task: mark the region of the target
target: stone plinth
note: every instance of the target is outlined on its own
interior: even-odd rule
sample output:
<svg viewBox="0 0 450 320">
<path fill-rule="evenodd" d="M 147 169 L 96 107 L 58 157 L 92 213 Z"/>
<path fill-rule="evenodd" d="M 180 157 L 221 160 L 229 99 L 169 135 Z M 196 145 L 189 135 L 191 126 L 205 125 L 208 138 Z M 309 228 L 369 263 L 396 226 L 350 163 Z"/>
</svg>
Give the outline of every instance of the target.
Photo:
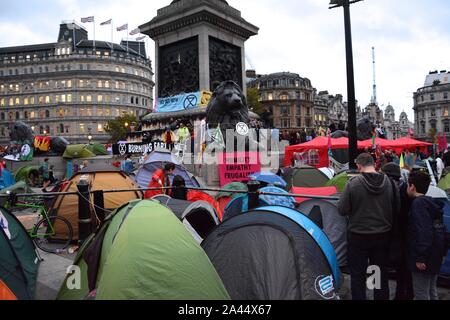
<svg viewBox="0 0 450 320">
<path fill-rule="evenodd" d="M 213 91 L 221 81 L 232 80 L 241 85 L 245 93 L 245 41 L 257 34 L 259 29 L 242 18 L 240 12 L 228 5 L 226 1 L 220 0 L 180 0 L 171 2 L 172 4 L 159 10 L 155 18 L 140 27 L 141 32 L 150 36 L 156 42 L 156 98 L 171 96 L 186 92 L 193 92 L 202 90 Z"/>
</svg>

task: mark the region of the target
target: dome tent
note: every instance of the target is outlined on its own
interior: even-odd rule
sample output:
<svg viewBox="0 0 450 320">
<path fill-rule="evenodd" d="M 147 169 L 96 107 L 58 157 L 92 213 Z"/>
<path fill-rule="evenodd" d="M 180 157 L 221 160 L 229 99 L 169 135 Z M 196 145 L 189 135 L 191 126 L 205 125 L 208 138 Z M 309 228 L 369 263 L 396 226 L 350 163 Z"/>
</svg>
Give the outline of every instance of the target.
<svg viewBox="0 0 450 320">
<path fill-rule="evenodd" d="M 200 187 L 200 185 L 193 175 L 186 170 L 182 165 L 177 164 L 174 160 L 170 151 L 164 150 L 166 151 L 160 150 L 151 153 L 146 161 L 139 170 L 137 174 L 135 179 L 138 184 L 141 188 L 147 188 L 152 177 L 155 171 L 162 168 L 166 163 L 174 163 L 176 168 L 173 176 L 179 175 L 184 179 L 187 187 Z M 174 178 L 170 176 L 171 180 Z"/>
<path fill-rule="evenodd" d="M 143 200 L 137 200 L 129 203 L 114 211 L 105 221 L 101 228 L 86 241 L 73 264 L 81 268 L 81 290 L 69 290 L 63 284 L 58 296 L 58 300 L 79 300 L 87 297 L 90 292 L 96 291 L 96 300 L 228 300 L 229 296 L 224 287 L 217 273 L 206 255 L 176 216 L 166 207 L 155 201 Z"/>
<path fill-rule="evenodd" d="M 21 223 L 12 213 L 2 207 L 0 210 L 0 300 L 4 299 L 13 300 L 33 300 L 35 295 L 39 262 L 34 243 Z"/>
<path fill-rule="evenodd" d="M 301 203 L 297 209 L 309 217 L 314 221 L 317 222 L 329 239 L 333 246 L 336 253 L 339 265 L 341 267 L 347 266 L 347 219 L 339 214 L 337 206 L 337 202 L 317 199 L 311 199 Z M 314 211 L 315 206 L 319 208 L 319 211 Z"/>
<path fill-rule="evenodd" d="M 185 224 L 188 229 L 199 243 L 219 224 L 219 220 L 218 215 L 214 208 L 209 203 L 202 201 L 198 201 L 192 202 L 174 199 L 166 195 L 160 195 L 152 198 L 152 200 L 155 200 L 168 207 L 176 215 L 179 220 Z"/>
<path fill-rule="evenodd" d="M 332 246 L 324 233 L 311 220 L 294 210 L 289 208 L 271 206 L 258 208 L 232 218 L 222 223 L 203 241 L 202 246 L 219 274 L 232 299 L 241 300 L 308 300 L 337 299 L 336 290 L 339 286 L 339 270 L 336 257 Z"/>
<path fill-rule="evenodd" d="M 133 180 L 119 169 L 112 165 L 90 165 L 85 168 L 72 177 L 61 192 L 78 192 L 77 184 L 83 176 L 87 178 L 90 185 L 91 191 L 102 190 L 133 190 L 138 188 Z M 78 195 L 61 195 L 55 198 L 48 211 L 53 215 L 60 215 L 67 219 L 72 226 L 74 239 L 78 239 Z M 138 191 L 127 191 L 129 192 L 109 193 L 104 193 L 104 199 L 105 209 L 111 211 L 132 200 L 138 199 L 142 199 L 142 193 Z M 65 235 L 57 223 L 55 227 L 57 235 L 63 238 Z M 93 221 L 97 220 L 93 216 Z"/>
</svg>

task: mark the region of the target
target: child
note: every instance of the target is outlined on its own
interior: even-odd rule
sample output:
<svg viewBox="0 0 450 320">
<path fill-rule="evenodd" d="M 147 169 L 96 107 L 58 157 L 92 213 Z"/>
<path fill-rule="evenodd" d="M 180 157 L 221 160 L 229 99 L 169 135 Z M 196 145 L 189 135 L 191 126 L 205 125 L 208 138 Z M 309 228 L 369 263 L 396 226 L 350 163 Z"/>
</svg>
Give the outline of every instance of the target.
<svg viewBox="0 0 450 320">
<path fill-rule="evenodd" d="M 408 229 L 409 251 L 408 265 L 412 273 L 413 284 L 415 300 L 438 300 L 437 287 L 437 279 L 447 250 L 445 243 L 445 226 L 443 223 L 443 211 L 444 203 L 438 200 L 425 196 L 428 191 L 431 181 L 430 177 L 427 173 L 418 171 L 410 174 L 408 180 L 408 196 L 414 199 L 411 206 Z"/>
</svg>

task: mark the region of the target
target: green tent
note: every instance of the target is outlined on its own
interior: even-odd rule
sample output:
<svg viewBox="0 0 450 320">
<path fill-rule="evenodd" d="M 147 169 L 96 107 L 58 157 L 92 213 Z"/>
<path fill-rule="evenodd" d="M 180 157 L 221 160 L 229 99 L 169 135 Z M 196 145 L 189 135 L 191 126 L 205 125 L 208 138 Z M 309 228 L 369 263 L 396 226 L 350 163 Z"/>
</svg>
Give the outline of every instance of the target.
<svg viewBox="0 0 450 320">
<path fill-rule="evenodd" d="M 438 184 L 438 187 L 443 190 L 447 192 L 448 191 L 450 191 L 450 174 L 446 174 L 446 175 L 442 177 Z"/>
<path fill-rule="evenodd" d="M 233 199 L 243 194 L 240 193 L 236 193 L 232 192 L 229 191 L 248 191 L 248 189 L 247 185 L 239 182 L 232 182 L 222 187 L 220 192 L 217 194 L 215 198 L 218 199 L 225 197 L 228 198 L 233 198 Z"/>
<path fill-rule="evenodd" d="M 291 190 L 292 187 L 316 188 L 325 186 L 329 179 L 325 174 L 318 169 L 310 166 L 303 166 L 295 168 L 289 168 L 289 170 L 285 170 L 282 175 L 283 179 L 287 182 L 287 186 L 286 190 Z"/>
<path fill-rule="evenodd" d="M 66 285 L 70 275 L 65 281 L 58 296 L 58 300 L 77 300 L 84 299 L 91 292 L 96 291 L 95 299 L 102 300 L 228 300 L 229 296 L 223 284 L 208 257 L 185 227 L 168 208 L 155 201 L 143 200 L 136 200 L 118 209 L 111 214 L 100 229 L 86 241 L 75 260 L 75 264 L 81 268 L 81 290 L 69 290 Z"/>
<path fill-rule="evenodd" d="M 29 194 L 34 193 L 30 187 L 29 187 L 25 181 L 19 181 L 19 182 L 7 188 L 0 190 L 0 194 L 4 195 L 5 193 L 6 195 L 9 191 L 15 194 Z M 0 206 L 4 206 L 7 200 L 6 198 L 0 198 Z"/>
<path fill-rule="evenodd" d="M 86 145 L 82 144 L 84 145 L 68 145 L 63 155 L 63 158 L 71 159 L 84 158 L 92 158 L 96 156 L 95 154 L 88 149 Z"/>
<path fill-rule="evenodd" d="M 86 144 L 86 148 L 94 154 L 98 156 L 104 155 L 108 155 L 109 154 L 106 148 L 103 144 L 97 143 L 92 143 L 87 145 Z"/>
<path fill-rule="evenodd" d="M 39 260 L 37 256 L 34 244 L 28 233 L 14 215 L 4 208 L 0 208 L 0 293 L 7 291 L 13 295 L 15 299 L 24 300 L 29 300 L 34 299 L 39 265 Z"/>
<path fill-rule="evenodd" d="M 29 166 L 25 166 L 18 169 L 13 173 L 16 182 L 23 181 L 28 182 L 30 178 L 34 175 L 35 180 L 39 177 L 39 166 L 35 166 L 31 165 Z"/>
<path fill-rule="evenodd" d="M 338 190 L 338 192 L 342 193 L 344 190 L 347 183 L 349 179 L 347 172 L 343 172 L 339 174 L 332 179 L 327 182 L 326 185 L 327 187 L 331 186 L 335 186 Z"/>
</svg>

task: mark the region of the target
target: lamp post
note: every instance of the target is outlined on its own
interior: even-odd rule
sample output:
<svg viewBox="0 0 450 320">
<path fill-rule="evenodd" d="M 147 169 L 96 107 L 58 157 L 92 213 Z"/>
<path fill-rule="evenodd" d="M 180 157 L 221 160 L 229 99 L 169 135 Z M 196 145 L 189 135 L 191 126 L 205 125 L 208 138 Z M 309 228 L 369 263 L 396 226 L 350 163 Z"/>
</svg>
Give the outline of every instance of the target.
<svg viewBox="0 0 450 320">
<path fill-rule="evenodd" d="M 356 116 L 356 105 L 355 90 L 354 77 L 353 56 L 350 13 L 350 5 L 357 2 L 361 1 L 363 0 L 330 0 L 330 9 L 339 7 L 343 7 L 344 11 L 345 34 L 346 50 L 347 72 L 347 81 L 348 103 L 348 121 L 349 143 L 349 167 L 350 171 L 356 171 L 355 159 L 357 158 L 357 139 Z"/>
<path fill-rule="evenodd" d="M 92 128 L 88 128 L 88 140 L 89 144 L 91 144 L 93 137 L 91 133 Z"/>
</svg>

